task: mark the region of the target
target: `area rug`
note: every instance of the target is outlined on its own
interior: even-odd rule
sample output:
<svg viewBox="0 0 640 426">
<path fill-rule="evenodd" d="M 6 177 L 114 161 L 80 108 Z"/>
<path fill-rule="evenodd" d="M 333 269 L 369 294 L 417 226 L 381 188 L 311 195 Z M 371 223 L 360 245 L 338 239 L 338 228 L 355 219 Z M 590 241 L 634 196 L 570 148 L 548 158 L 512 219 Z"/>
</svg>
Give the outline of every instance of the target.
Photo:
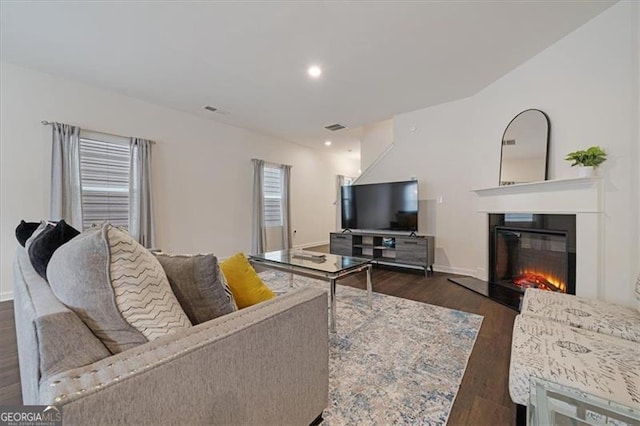
<svg viewBox="0 0 640 426">
<path fill-rule="evenodd" d="M 367 304 L 366 291 L 339 285 L 337 289 L 337 333 L 330 335 L 329 392 L 330 406 L 324 412 L 325 425 L 377 425 L 406 424 L 437 425 L 446 423 L 482 322 L 482 316 L 385 295 L 373 292 L 373 310 Z M 259 274 L 277 295 L 291 291 L 289 273 L 267 271 Z M 315 286 L 329 290 L 327 282 L 294 275 L 293 288 Z"/>
</svg>

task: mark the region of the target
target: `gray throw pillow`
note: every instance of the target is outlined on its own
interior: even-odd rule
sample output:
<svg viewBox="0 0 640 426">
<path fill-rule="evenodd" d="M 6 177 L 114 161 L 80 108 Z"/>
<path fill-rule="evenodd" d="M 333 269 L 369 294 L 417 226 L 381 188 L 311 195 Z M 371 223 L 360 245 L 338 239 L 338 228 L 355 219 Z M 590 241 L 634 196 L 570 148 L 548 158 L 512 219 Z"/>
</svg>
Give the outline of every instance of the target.
<svg viewBox="0 0 640 426">
<path fill-rule="evenodd" d="M 27 254 L 30 247 L 33 242 L 38 236 L 42 232 L 49 227 L 50 227 L 54 226 L 45 221 L 40 221 L 39 225 L 25 242 L 25 249 L 27 250 Z"/>
<path fill-rule="evenodd" d="M 183 255 L 172 255 L 160 252 L 153 253 L 162 266 L 167 276 L 172 289 L 183 309 L 193 324 L 199 324 L 229 313 L 236 311 L 237 307 L 231 291 L 226 284 L 216 258 L 213 254 Z"/>
<path fill-rule="evenodd" d="M 47 270 L 47 277 L 53 291 L 60 301 L 73 310 L 113 354 L 118 353 L 168 334 L 189 328 L 191 324 L 175 297 L 161 265 L 149 251 L 124 232 L 106 224 L 80 235 L 58 249 L 52 257 Z"/>
</svg>

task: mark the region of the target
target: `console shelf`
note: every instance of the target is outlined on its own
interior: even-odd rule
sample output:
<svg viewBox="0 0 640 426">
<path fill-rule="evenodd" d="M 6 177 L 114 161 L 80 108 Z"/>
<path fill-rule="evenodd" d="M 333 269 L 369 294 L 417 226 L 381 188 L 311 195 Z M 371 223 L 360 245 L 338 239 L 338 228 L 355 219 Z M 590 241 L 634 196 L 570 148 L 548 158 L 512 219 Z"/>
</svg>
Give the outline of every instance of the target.
<svg viewBox="0 0 640 426">
<path fill-rule="evenodd" d="M 386 234 L 363 232 L 349 232 L 345 233 L 330 233 L 330 253 L 338 255 L 352 256 L 371 259 L 375 263 L 386 263 L 401 266 L 418 266 L 423 268 L 426 275 L 429 269 L 433 273 L 434 253 L 434 237 L 421 235 L 411 236 L 404 234 Z"/>
</svg>

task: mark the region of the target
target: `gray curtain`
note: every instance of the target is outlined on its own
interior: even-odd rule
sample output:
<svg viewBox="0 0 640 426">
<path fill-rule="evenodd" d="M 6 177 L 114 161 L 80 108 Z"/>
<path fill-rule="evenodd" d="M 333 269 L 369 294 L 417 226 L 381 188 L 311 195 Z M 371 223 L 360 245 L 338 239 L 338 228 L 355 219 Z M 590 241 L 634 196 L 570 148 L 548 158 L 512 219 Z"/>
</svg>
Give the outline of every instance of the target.
<svg viewBox="0 0 640 426">
<path fill-rule="evenodd" d="M 283 241 L 284 249 L 288 249 L 292 248 L 291 218 L 290 199 L 291 166 L 287 165 L 281 165 L 283 182 L 282 191 L 282 204 L 283 226 Z"/>
<path fill-rule="evenodd" d="M 265 164 L 263 160 L 253 159 L 254 174 L 253 191 L 253 207 L 252 218 L 253 222 L 252 231 L 252 253 L 256 254 L 265 252 L 266 244 L 266 229 L 264 223 L 263 185 L 264 171 L 264 166 Z"/>
<path fill-rule="evenodd" d="M 152 196 L 151 159 L 152 141 L 138 138 L 131 138 L 131 155 L 129 191 L 129 232 L 132 237 L 144 246 L 148 248 L 155 248 L 155 241 L 154 220 Z"/>
<path fill-rule="evenodd" d="M 50 210 L 50 219 L 55 221 L 64 219 L 69 224 L 79 230 L 83 230 L 82 209 L 82 191 L 80 167 L 80 128 L 66 124 L 52 123 L 52 156 L 51 179 Z"/>
<path fill-rule="evenodd" d="M 336 200 L 334 204 L 336 207 L 336 230 L 339 231 L 342 229 L 342 224 L 341 226 L 342 221 L 341 208 L 342 210 L 341 204 L 342 206 L 341 199 L 342 199 L 341 192 L 341 188 L 345 182 L 345 175 L 336 175 Z"/>
</svg>

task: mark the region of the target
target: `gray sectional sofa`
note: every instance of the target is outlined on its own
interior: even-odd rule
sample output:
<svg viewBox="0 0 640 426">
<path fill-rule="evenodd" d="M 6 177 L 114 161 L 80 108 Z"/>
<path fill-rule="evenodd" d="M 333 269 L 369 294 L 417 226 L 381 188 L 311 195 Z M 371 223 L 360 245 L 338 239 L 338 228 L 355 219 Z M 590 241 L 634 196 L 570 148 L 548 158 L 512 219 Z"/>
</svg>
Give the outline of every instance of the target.
<svg viewBox="0 0 640 426">
<path fill-rule="evenodd" d="M 328 405 L 328 344 L 326 292 L 310 288 L 295 291 L 268 301 L 195 326 L 182 333 L 175 333 L 113 355 L 79 318 L 56 298 L 47 282 L 36 273 L 24 248 L 19 246 L 14 265 L 14 298 L 23 404 L 40 404 L 61 406 L 64 424 L 245 424 L 304 425 L 312 423 Z"/>
</svg>

